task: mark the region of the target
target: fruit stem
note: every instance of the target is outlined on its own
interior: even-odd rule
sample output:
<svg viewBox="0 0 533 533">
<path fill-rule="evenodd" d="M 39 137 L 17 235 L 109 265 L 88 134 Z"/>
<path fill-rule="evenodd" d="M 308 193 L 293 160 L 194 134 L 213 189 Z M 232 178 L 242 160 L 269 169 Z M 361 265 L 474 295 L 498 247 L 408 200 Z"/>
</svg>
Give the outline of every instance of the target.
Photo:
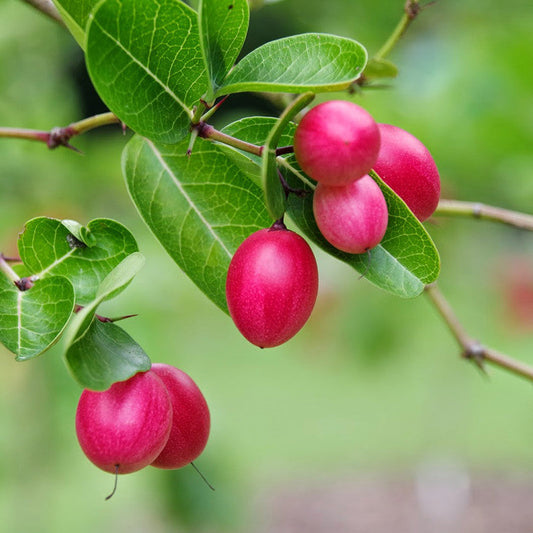
<svg viewBox="0 0 533 533">
<path fill-rule="evenodd" d="M 385 58 L 392 50 L 418 15 L 422 8 L 417 0 L 407 0 L 404 7 L 404 14 L 387 40 L 376 54 L 375 54 L 373 59 L 380 60 Z"/>
<path fill-rule="evenodd" d="M 486 205 L 478 202 L 469 202 L 450 200 L 440 200 L 434 215 L 445 216 L 467 216 L 478 219 L 483 219 L 506 224 L 526 230 L 533 231 L 533 215 L 526 214 L 493 206 Z"/>
<path fill-rule="evenodd" d="M 105 498 L 105 501 L 109 500 L 115 493 L 117 489 L 118 479 L 119 464 L 116 464 L 115 467 L 115 477 L 113 489 L 111 493 Z"/>
<path fill-rule="evenodd" d="M 213 491 L 215 491 L 215 489 L 209 482 L 206 478 L 193 462 L 190 463 L 190 464 L 200 476 L 209 488 Z"/>
<path fill-rule="evenodd" d="M 282 217 L 275 221 L 270 228 L 270 231 L 283 230 L 287 230 L 287 228 L 285 224 L 284 223 L 284 218 L 282 215 Z"/>
<path fill-rule="evenodd" d="M 511 372 L 527 379 L 533 382 L 533 368 L 519 361 L 513 359 L 506 355 L 486 347 L 474 339 L 470 337 L 435 282 L 425 286 L 425 292 L 428 297 L 439 313 L 449 328 L 458 343 L 462 349 L 462 357 L 475 363 L 480 369 L 484 371 L 484 363 L 487 362 L 505 369 Z"/>
</svg>

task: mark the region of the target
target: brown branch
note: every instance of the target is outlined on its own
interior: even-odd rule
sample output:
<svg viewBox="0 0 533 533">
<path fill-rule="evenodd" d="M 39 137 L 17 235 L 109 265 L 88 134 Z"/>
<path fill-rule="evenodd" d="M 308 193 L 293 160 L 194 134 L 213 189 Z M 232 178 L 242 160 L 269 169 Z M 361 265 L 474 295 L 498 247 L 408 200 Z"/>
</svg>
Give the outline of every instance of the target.
<svg viewBox="0 0 533 533">
<path fill-rule="evenodd" d="M 437 209 L 434 214 L 436 216 L 464 216 L 507 224 L 522 229 L 533 231 L 533 215 L 518 212 L 497 207 L 491 206 L 476 202 L 467 202 L 451 200 L 440 200 Z"/>
<path fill-rule="evenodd" d="M 75 147 L 68 143 L 72 137 L 102 126 L 119 123 L 120 121 L 113 113 L 107 112 L 87 118 L 64 127 L 56 127 L 49 131 L 38 130 L 18 128 L 0 127 L 0 138 L 15 138 L 43 142 L 51 149 L 63 146 L 79 152 Z"/>
<path fill-rule="evenodd" d="M 445 322 L 458 343 L 462 350 L 461 356 L 466 359 L 470 360 L 483 370 L 485 361 L 497 366 L 527 379 L 533 381 L 533 368 L 506 355 L 484 346 L 476 340 L 469 336 L 448 302 L 444 297 L 437 285 L 435 283 L 425 286 L 425 291 L 431 301 Z"/>
</svg>

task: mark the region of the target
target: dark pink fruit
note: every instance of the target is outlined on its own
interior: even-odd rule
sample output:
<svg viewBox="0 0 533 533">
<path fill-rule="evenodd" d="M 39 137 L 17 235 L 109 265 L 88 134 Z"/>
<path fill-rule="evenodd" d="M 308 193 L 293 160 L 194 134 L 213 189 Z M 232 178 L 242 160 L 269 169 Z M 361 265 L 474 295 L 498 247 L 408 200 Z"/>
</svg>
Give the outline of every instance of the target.
<svg viewBox="0 0 533 533">
<path fill-rule="evenodd" d="M 171 431 L 167 443 L 152 465 L 159 468 L 172 469 L 183 467 L 197 458 L 202 452 L 207 444 L 210 428 L 210 413 L 204 397 L 194 381 L 184 372 L 172 366 L 160 363 L 152 365 L 151 371 L 157 374 L 165 385 L 170 395 L 173 411 Z"/>
<path fill-rule="evenodd" d="M 342 187 L 330 187 L 319 183 L 314 193 L 313 202 L 313 210 L 317 225 L 323 235 L 334 247 L 349 253 L 363 253 L 379 244 L 385 233 L 388 221 L 388 213 L 386 201 L 379 187 L 371 177 L 367 175 L 362 178 Z"/>
<path fill-rule="evenodd" d="M 113 384 L 108 390 L 101 392 L 84 390 L 80 398 L 76 415 L 76 432 L 82 449 L 91 462 L 106 472 L 124 474 L 130 473 L 141 469 L 153 462 L 167 442 L 171 428 L 172 408 L 169 394 L 161 379 L 154 372 L 137 373 L 126 381 Z"/>
<path fill-rule="evenodd" d="M 431 216 L 437 207 L 440 194 L 440 179 L 437 167 L 429 151 L 418 139 L 406 131 L 398 127 L 386 124 L 378 124 L 381 135 L 381 146 L 377 160 L 373 168 L 377 173 L 403 200 L 420 221 L 425 220 Z"/>
<path fill-rule="evenodd" d="M 294 139 L 294 152 L 299 165 L 308 175 L 317 181 L 328 185 L 341 186 L 360 178 L 369 172 L 376 160 L 380 145 L 380 134 L 376 123 L 369 113 L 357 105 L 347 101 L 328 101 L 313 108 L 305 115 L 297 127 Z"/>
<path fill-rule="evenodd" d="M 260 230 L 251 235 L 240 245 L 230 264 L 226 285 L 226 293 L 229 312 L 238 329 L 252 343 L 261 347 L 272 347 L 282 344 L 294 336 L 303 326 L 311 314 L 316 299 L 318 288 L 318 272 L 315 258 L 311 249 L 304 239 L 295 233 L 286 229 L 274 228 Z"/>
</svg>

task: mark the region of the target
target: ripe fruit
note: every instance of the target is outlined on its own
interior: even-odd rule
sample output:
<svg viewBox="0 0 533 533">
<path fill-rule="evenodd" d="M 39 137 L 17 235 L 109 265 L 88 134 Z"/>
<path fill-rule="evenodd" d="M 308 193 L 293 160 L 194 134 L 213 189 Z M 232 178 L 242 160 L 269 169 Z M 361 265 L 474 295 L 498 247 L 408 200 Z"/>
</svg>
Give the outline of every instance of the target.
<svg viewBox="0 0 533 533">
<path fill-rule="evenodd" d="M 156 467 L 168 469 L 180 468 L 195 460 L 203 451 L 207 443 L 210 427 L 210 413 L 204 397 L 194 381 L 184 372 L 172 366 L 164 364 L 153 364 L 151 370 L 162 380 L 170 395 L 173 412 L 170 435 L 165 446 L 159 455 L 151 464 Z"/>
<path fill-rule="evenodd" d="M 341 187 L 330 187 L 319 183 L 314 193 L 313 202 L 313 209 L 316 222 L 322 234 L 332 245 L 341 250 L 350 253 L 363 253 L 377 245 L 382 239 L 386 231 L 388 220 L 388 214 L 386 201 L 379 187 L 371 177 L 367 175 L 358 180 Z"/>
<path fill-rule="evenodd" d="M 101 392 L 84 390 L 80 398 L 76 415 L 76 431 L 80 445 L 89 460 L 106 472 L 124 474 L 130 473 L 141 469 L 153 462 L 167 442 L 171 428 L 172 408 L 169 394 L 161 379 L 153 372 L 137 373 L 126 381 L 113 384 L 108 390 Z"/>
<path fill-rule="evenodd" d="M 299 165 L 308 175 L 317 181 L 328 185 L 341 186 L 360 178 L 369 172 L 376 160 L 380 145 L 380 134 L 376 123 L 369 113 L 357 105 L 347 101 L 328 101 L 313 108 L 303 117 L 296 130 L 294 140 L 294 152 Z"/>
<path fill-rule="evenodd" d="M 403 200 L 420 221 L 424 221 L 432 215 L 438 204 L 440 193 L 440 179 L 437 167 L 429 151 L 418 139 L 406 131 L 398 127 L 386 124 L 378 124 L 381 135 L 381 146 L 377 160 L 373 168 L 377 173 Z"/>
<path fill-rule="evenodd" d="M 244 240 L 236 252 L 229 267 L 226 285 L 226 293 L 229 312 L 238 329 L 250 342 L 260 347 L 271 347 L 279 345 L 290 339 L 302 328 L 312 312 L 318 291 L 318 273 L 316 261 L 311 249 L 304 239 L 295 233 L 286 229 L 282 224 L 276 223 L 272 228 L 259 230 Z"/>
</svg>

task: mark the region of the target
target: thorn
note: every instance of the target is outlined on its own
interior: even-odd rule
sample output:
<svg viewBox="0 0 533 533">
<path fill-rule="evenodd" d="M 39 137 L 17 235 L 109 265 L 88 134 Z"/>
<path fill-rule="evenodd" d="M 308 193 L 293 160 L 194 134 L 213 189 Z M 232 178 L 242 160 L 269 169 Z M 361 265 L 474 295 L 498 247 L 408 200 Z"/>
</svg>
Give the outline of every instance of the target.
<svg viewBox="0 0 533 533">
<path fill-rule="evenodd" d="M 127 124 L 126 126 L 125 122 L 121 122 L 121 126 L 123 134 L 124 135 L 126 135 L 127 131 Z"/>
<path fill-rule="evenodd" d="M 138 314 L 134 314 L 126 315 L 119 317 L 109 318 L 111 317 L 105 317 L 97 314 L 95 315 L 98 320 L 103 323 L 112 323 L 123 320 L 129 318 L 138 316 Z"/>
</svg>

